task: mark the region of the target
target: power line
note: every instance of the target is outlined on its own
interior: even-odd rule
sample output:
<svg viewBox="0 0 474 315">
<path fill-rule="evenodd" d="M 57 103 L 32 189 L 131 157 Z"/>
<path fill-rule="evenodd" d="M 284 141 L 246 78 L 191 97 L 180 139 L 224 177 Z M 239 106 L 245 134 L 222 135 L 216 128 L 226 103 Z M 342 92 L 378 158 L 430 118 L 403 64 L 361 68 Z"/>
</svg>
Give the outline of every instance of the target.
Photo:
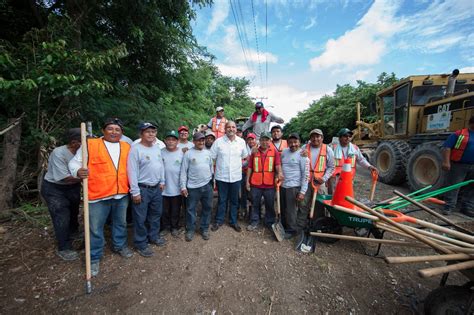
<svg viewBox="0 0 474 315">
<path fill-rule="evenodd" d="M 259 70 L 260 81 L 263 87 L 263 82 L 261 66 L 260 57 L 259 47 L 257 31 L 256 24 L 255 14 L 254 5 L 254 1 L 252 0 L 251 2 L 253 18 L 254 30 L 256 43 L 257 53 L 258 68 Z"/>
<path fill-rule="evenodd" d="M 243 42 L 241 33 L 238 20 L 236 15 L 235 13 L 234 6 L 231 0 L 229 0 L 230 6 L 231 4 L 231 9 L 234 19 L 237 30 L 240 43 L 244 57 L 245 63 L 250 74 L 251 72 L 251 70 L 249 65 L 247 56 Z"/>
<path fill-rule="evenodd" d="M 243 13 L 241 4 L 240 0 L 237 0 L 239 11 L 238 9 L 238 13 L 240 12 L 240 19 L 241 27 L 240 27 L 243 34 L 244 42 L 246 45 L 248 55 L 251 48 L 250 42 L 247 35 L 247 27 Z M 256 72 L 255 64 L 252 58 L 249 58 L 249 62 L 253 70 Z M 239 13 L 238 15 L 237 13 L 237 17 L 239 17 Z"/>
<path fill-rule="evenodd" d="M 265 91 L 268 97 L 268 90 L 267 92 L 268 86 L 268 46 L 267 42 L 268 36 L 268 11 L 267 0 L 265 0 L 265 53 Z"/>
</svg>

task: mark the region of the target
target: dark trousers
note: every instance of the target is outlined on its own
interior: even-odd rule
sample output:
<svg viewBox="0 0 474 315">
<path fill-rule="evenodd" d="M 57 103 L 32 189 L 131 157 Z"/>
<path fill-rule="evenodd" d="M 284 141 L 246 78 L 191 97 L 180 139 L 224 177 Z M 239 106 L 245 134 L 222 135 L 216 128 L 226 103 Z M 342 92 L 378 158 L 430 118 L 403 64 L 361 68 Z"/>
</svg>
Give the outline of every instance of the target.
<svg viewBox="0 0 474 315">
<path fill-rule="evenodd" d="M 172 230 L 179 229 L 180 214 L 182 202 L 182 195 L 176 196 L 163 196 L 163 211 L 161 219 L 161 230 L 165 230 L 167 229 Z"/>
<path fill-rule="evenodd" d="M 286 232 L 291 233 L 295 233 L 298 231 L 297 224 L 297 216 L 299 209 L 300 202 L 296 199 L 300 190 L 300 187 L 283 188 L 282 186 L 281 191 L 281 220 L 284 226 Z"/>
<path fill-rule="evenodd" d="M 474 164 L 465 164 L 461 163 L 451 162 L 451 169 L 447 175 L 446 186 L 450 186 L 464 181 L 474 179 Z M 460 208 L 461 211 L 465 211 L 474 212 L 474 185 L 470 184 L 462 188 L 462 198 Z M 444 195 L 444 199 L 446 203 L 445 209 L 449 211 L 453 211 L 456 207 L 458 195 L 460 189 L 458 188 L 445 193 Z"/>
<path fill-rule="evenodd" d="M 70 249 L 72 248 L 71 234 L 77 232 L 79 224 L 78 222 L 78 218 L 80 199 L 80 191 L 81 187 L 80 183 L 72 185 L 62 185 L 51 183 L 43 179 L 41 193 L 47 204 L 49 212 L 51 216 L 59 251 Z"/>
<path fill-rule="evenodd" d="M 229 224 L 233 225 L 237 224 L 237 213 L 239 205 L 238 201 L 240 185 L 241 181 L 230 183 L 225 182 L 221 181 L 216 181 L 218 192 L 218 209 L 216 215 L 215 222 L 220 225 L 224 223 L 227 205 L 227 202 L 230 202 L 230 215 Z"/>
<path fill-rule="evenodd" d="M 188 197 L 186 217 L 186 230 L 190 232 L 195 232 L 196 218 L 197 217 L 196 208 L 198 202 L 201 202 L 201 214 L 200 227 L 201 231 L 207 231 L 209 227 L 211 216 L 212 207 L 213 191 L 213 187 L 211 183 L 198 188 L 188 188 Z"/>
<path fill-rule="evenodd" d="M 240 201 L 239 201 L 241 209 L 247 211 L 248 197 L 248 192 L 246 188 L 246 173 L 242 173 L 242 177 L 240 189 Z"/>
<path fill-rule="evenodd" d="M 133 204 L 134 241 L 134 244 L 136 248 L 142 249 L 146 247 L 148 240 L 157 240 L 160 227 L 160 222 L 162 211 L 162 197 L 159 185 L 155 186 L 157 187 L 152 188 L 140 187 L 141 203 L 139 204 Z"/>
<path fill-rule="evenodd" d="M 265 211 L 265 226 L 270 227 L 275 221 L 275 213 L 274 209 L 275 193 L 275 188 L 259 188 L 251 187 L 252 203 L 252 209 L 250 217 L 250 224 L 254 225 L 258 224 L 260 220 L 261 204 L 262 195 L 264 199 Z"/>
</svg>

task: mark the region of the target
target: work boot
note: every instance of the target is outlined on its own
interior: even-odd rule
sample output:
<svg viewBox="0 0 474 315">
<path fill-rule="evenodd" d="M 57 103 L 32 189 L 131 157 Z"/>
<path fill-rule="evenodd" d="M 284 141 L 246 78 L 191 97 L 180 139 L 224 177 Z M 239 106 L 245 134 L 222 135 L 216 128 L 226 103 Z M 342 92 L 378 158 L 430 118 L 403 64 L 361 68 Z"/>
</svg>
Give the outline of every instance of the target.
<svg viewBox="0 0 474 315">
<path fill-rule="evenodd" d="M 150 240 L 149 243 L 154 244 L 154 245 L 162 247 L 163 246 L 167 244 L 167 242 L 165 238 L 161 237 L 160 237 L 155 240 Z"/>
<path fill-rule="evenodd" d="M 96 262 L 92 262 L 91 265 L 91 275 L 92 277 L 96 277 L 99 273 L 99 263 L 98 261 Z"/>
<path fill-rule="evenodd" d="M 222 225 L 223 224 L 214 223 L 211 228 L 211 231 L 215 231 L 214 232 L 218 230 Z"/>
<path fill-rule="evenodd" d="M 141 249 L 137 248 L 137 251 L 141 256 L 146 257 L 152 257 L 154 254 L 153 250 L 148 246 L 146 247 Z"/>
<path fill-rule="evenodd" d="M 242 230 L 239 224 L 237 223 L 235 224 L 231 224 L 230 227 L 231 227 L 237 232 L 241 232 Z"/>
<path fill-rule="evenodd" d="M 171 235 L 174 237 L 178 237 L 180 233 L 181 232 L 177 229 L 172 229 L 171 231 Z"/>
<path fill-rule="evenodd" d="M 168 229 L 164 229 L 162 230 L 161 230 L 159 234 L 161 238 L 162 237 L 163 237 L 167 235 L 168 233 L 169 235 L 169 231 Z"/>
<path fill-rule="evenodd" d="M 73 261 L 78 259 L 79 257 L 78 253 L 76 251 L 68 249 L 60 251 L 58 251 L 56 252 L 57 256 L 58 256 L 65 261 Z"/>
<path fill-rule="evenodd" d="M 120 255 L 121 257 L 126 258 L 131 258 L 133 256 L 133 252 L 126 246 L 124 246 L 124 247 L 118 250 L 114 250 L 114 252 Z"/>
<path fill-rule="evenodd" d="M 209 232 L 208 230 L 203 230 L 201 233 L 203 239 L 205 240 L 209 240 L 210 237 Z"/>
<path fill-rule="evenodd" d="M 251 224 L 249 225 L 248 225 L 246 229 L 248 230 L 246 231 L 255 231 L 258 227 L 258 225 L 256 224 Z"/>
<path fill-rule="evenodd" d="M 188 242 L 192 241 L 194 237 L 194 232 L 192 231 L 187 231 L 185 235 L 185 240 Z"/>
</svg>

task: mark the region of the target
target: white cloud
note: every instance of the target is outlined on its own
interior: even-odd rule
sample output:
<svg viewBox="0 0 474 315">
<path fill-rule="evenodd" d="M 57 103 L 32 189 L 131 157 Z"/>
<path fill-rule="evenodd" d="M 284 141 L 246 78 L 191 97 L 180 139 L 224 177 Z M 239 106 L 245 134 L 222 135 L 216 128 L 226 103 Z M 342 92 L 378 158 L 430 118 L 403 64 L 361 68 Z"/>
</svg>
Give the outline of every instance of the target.
<svg viewBox="0 0 474 315">
<path fill-rule="evenodd" d="M 226 76 L 239 77 L 249 77 L 255 75 L 252 70 L 247 68 L 245 64 L 241 65 L 230 65 L 218 63 L 216 63 L 216 65 L 221 73 L 222 74 Z"/>
<path fill-rule="evenodd" d="M 293 25 L 293 19 L 290 18 L 288 21 L 288 24 L 284 26 L 285 31 L 286 30 L 289 30 Z"/>
<path fill-rule="evenodd" d="M 306 25 L 301 28 L 304 30 L 308 30 L 315 26 L 317 24 L 316 21 L 316 17 L 311 17 L 310 20 L 310 22 Z"/>
<path fill-rule="evenodd" d="M 207 29 L 207 31 L 208 35 L 209 35 L 216 31 L 217 29 L 227 17 L 229 13 L 229 2 L 225 0 L 217 0 L 214 5 L 213 8 L 212 17 Z"/>
<path fill-rule="evenodd" d="M 378 63 L 383 55 L 387 50 L 386 40 L 394 34 L 403 23 L 402 21 L 397 21 L 394 17 L 400 5 L 394 1 L 376 1 L 358 23 L 355 28 L 347 32 L 337 39 L 331 39 L 327 41 L 324 52 L 320 55 L 310 60 L 311 70 L 316 71 L 332 67 L 348 66 L 349 68 L 361 65 L 372 65 Z"/>
<path fill-rule="evenodd" d="M 471 67 L 464 67 L 460 69 L 459 68 L 460 73 L 474 73 L 474 66 L 469 66 Z"/>
<path fill-rule="evenodd" d="M 296 116 L 298 112 L 307 109 L 312 102 L 312 101 L 317 100 L 330 92 L 306 91 L 300 90 L 288 85 L 272 85 L 265 89 L 259 86 L 254 86 L 250 87 L 250 95 L 255 96 L 261 96 L 265 95 L 269 98 L 263 101 L 267 110 L 284 119 L 287 124 L 290 119 Z"/>
</svg>

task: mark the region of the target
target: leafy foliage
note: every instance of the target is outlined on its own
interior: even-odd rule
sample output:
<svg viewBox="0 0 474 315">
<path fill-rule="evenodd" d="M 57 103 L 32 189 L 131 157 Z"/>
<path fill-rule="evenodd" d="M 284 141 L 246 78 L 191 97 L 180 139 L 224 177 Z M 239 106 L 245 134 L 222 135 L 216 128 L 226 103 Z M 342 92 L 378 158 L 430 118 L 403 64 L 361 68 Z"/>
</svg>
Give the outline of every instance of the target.
<svg viewBox="0 0 474 315">
<path fill-rule="evenodd" d="M 348 84 L 344 85 L 338 85 L 333 95 L 326 95 L 317 101 L 312 103 L 308 109 L 301 112 L 285 126 L 285 135 L 296 131 L 306 139 L 310 131 L 315 128 L 319 128 L 324 132 L 326 141 L 330 142 L 332 137 L 336 135 L 339 129 L 346 127 L 350 129 L 355 129 L 356 113 L 356 102 L 362 103 L 361 112 L 361 116 L 366 121 L 370 122 L 376 120 L 376 112 L 370 109 L 375 109 L 375 97 L 377 92 L 393 84 L 397 79 L 394 73 L 388 74 L 384 72 L 379 75 L 376 83 L 367 83 L 363 81 L 357 81 L 357 86 L 355 87 Z"/>
</svg>

